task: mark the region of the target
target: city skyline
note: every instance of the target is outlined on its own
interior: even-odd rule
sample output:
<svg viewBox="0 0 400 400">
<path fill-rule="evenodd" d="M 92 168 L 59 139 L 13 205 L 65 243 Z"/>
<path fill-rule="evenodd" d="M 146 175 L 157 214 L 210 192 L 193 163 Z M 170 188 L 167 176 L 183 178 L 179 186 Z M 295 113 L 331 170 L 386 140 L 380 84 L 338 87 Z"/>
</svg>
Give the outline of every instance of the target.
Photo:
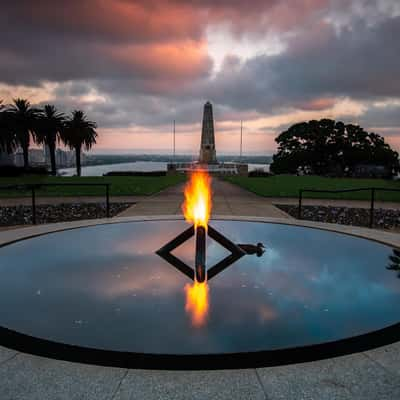
<svg viewBox="0 0 400 400">
<path fill-rule="evenodd" d="M 0 20 L 4 32 L 0 47 L 0 98 L 6 103 L 17 97 L 27 98 L 34 104 L 53 103 L 62 110 L 84 109 L 90 118 L 98 123 L 99 138 L 94 153 L 105 153 L 149 151 L 168 154 L 172 148 L 172 121 L 176 121 L 176 153 L 196 153 L 200 142 L 202 106 L 207 100 L 213 102 L 216 144 L 221 153 L 238 153 L 240 144 L 240 121 L 243 120 L 243 154 L 273 154 L 276 148 L 275 137 L 293 123 L 315 119 L 330 118 L 360 125 L 383 136 L 396 150 L 400 150 L 400 84 L 397 76 L 400 66 L 397 38 L 400 33 L 400 4 L 395 0 L 342 0 L 335 2 L 324 0 L 299 0 L 291 2 L 255 1 L 250 6 L 238 1 L 224 2 L 143 1 L 139 0 L 92 0 L 60 2 L 43 1 L 38 4 L 25 0 L 2 5 Z"/>
</svg>

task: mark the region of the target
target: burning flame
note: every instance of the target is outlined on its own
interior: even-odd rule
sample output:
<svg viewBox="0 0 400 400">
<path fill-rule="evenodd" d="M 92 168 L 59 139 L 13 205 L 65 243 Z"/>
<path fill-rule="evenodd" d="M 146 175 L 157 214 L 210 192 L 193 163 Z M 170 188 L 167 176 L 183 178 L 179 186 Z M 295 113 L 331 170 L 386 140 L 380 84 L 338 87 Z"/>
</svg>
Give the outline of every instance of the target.
<svg viewBox="0 0 400 400">
<path fill-rule="evenodd" d="M 200 283 L 194 280 L 194 284 L 185 284 L 186 300 L 186 304 L 185 309 L 191 316 L 193 326 L 198 327 L 203 326 L 206 321 L 208 313 L 209 305 L 209 288 L 206 282 Z"/>
<path fill-rule="evenodd" d="M 211 212 L 211 179 L 207 172 L 203 171 L 196 171 L 191 174 L 188 182 L 185 187 L 184 193 L 185 199 L 182 207 L 183 213 L 187 222 L 194 224 L 195 229 L 201 226 L 207 229 L 209 219 Z M 209 307 L 209 288 L 206 281 L 201 283 L 195 280 L 193 284 L 189 284 L 185 285 L 186 301 L 185 309 L 191 316 L 193 326 L 199 327 L 203 326 L 207 318 Z"/>
<path fill-rule="evenodd" d="M 203 171 L 196 171 L 191 174 L 189 182 L 186 185 L 184 192 L 185 200 L 182 206 L 183 213 L 186 221 L 195 225 L 195 228 L 202 226 L 207 229 L 208 222 L 211 212 L 211 179 L 207 172 Z"/>
</svg>

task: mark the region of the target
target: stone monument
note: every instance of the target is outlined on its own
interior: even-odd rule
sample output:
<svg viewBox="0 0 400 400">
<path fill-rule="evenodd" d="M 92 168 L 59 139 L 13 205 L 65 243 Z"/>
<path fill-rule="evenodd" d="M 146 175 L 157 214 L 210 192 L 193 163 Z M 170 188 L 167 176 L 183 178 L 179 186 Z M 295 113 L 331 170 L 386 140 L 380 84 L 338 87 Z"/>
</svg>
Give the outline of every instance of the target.
<svg viewBox="0 0 400 400">
<path fill-rule="evenodd" d="M 214 123 L 212 105 L 210 102 L 206 102 L 204 106 L 202 125 L 201 139 L 200 152 L 198 162 L 178 162 L 168 163 L 167 168 L 167 174 L 185 173 L 189 173 L 195 170 L 205 170 L 210 174 L 219 176 L 228 175 L 237 175 L 248 176 L 248 165 L 243 163 L 233 162 L 218 162 L 216 155 L 215 142 Z"/>
<path fill-rule="evenodd" d="M 204 106 L 202 126 L 201 143 L 199 161 L 200 164 L 213 164 L 217 163 L 215 145 L 214 125 L 212 105 L 210 102 L 206 102 Z"/>
</svg>

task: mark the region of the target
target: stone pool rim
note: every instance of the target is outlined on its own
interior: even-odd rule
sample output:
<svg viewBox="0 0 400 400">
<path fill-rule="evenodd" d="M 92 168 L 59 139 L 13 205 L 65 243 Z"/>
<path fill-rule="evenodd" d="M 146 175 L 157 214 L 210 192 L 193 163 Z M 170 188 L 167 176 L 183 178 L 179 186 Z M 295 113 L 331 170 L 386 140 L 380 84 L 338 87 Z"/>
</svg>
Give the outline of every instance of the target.
<svg viewBox="0 0 400 400">
<path fill-rule="evenodd" d="M 382 329 L 332 342 L 274 350 L 238 353 L 179 355 L 146 354 L 97 349 L 55 342 L 23 334 L 0 326 L 0 345 L 22 352 L 54 359 L 113 367 L 149 369 L 190 370 L 236 369 L 266 367 L 314 361 L 366 351 L 396 342 L 400 340 L 400 322 Z M 362 238 L 400 249 L 400 234 L 358 227 L 290 219 L 241 216 L 221 216 L 215 215 L 211 220 L 223 220 L 267 223 L 318 229 Z M 175 220 L 183 220 L 183 216 L 175 215 L 164 215 L 162 216 L 118 217 L 110 219 L 86 220 L 42 225 L 31 227 L 14 229 L 0 232 L 0 248 L 24 240 L 56 232 L 100 225 L 135 222 Z"/>
</svg>

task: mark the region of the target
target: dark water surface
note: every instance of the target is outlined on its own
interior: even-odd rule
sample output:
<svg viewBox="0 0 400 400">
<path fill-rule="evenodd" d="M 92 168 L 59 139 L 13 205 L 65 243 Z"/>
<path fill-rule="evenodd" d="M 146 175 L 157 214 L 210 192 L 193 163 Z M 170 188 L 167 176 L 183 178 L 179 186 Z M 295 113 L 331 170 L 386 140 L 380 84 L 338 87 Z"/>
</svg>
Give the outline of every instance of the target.
<svg viewBox="0 0 400 400">
<path fill-rule="evenodd" d="M 8 245 L 0 249 L 0 326 L 37 337 L 75 345 L 122 351 L 163 354 L 198 354 L 244 352 L 287 348 L 337 340 L 377 330 L 400 321 L 400 280 L 395 272 L 386 270 L 392 251 L 390 247 L 367 240 L 325 231 L 284 225 L 250 222 L 212 221 L 211 225 L 237 243 L 263 243 L 268 249 L 261 258 L 248 255 L 209 281 L 210 308 L 206 323 L 201 327 L 194 327 L 185 308 L 185 285 L 191 281 L 154 252 L 188 226 L 184 221 L 158 221 L 123 223 L 90 227 L 54 233 Z M 209 238 L 207 248 L 207 264 L 212 265 L 228 253 Z M 173 253 L 192 266 L 194 257 L 192 239 Z"/>
</svg>

